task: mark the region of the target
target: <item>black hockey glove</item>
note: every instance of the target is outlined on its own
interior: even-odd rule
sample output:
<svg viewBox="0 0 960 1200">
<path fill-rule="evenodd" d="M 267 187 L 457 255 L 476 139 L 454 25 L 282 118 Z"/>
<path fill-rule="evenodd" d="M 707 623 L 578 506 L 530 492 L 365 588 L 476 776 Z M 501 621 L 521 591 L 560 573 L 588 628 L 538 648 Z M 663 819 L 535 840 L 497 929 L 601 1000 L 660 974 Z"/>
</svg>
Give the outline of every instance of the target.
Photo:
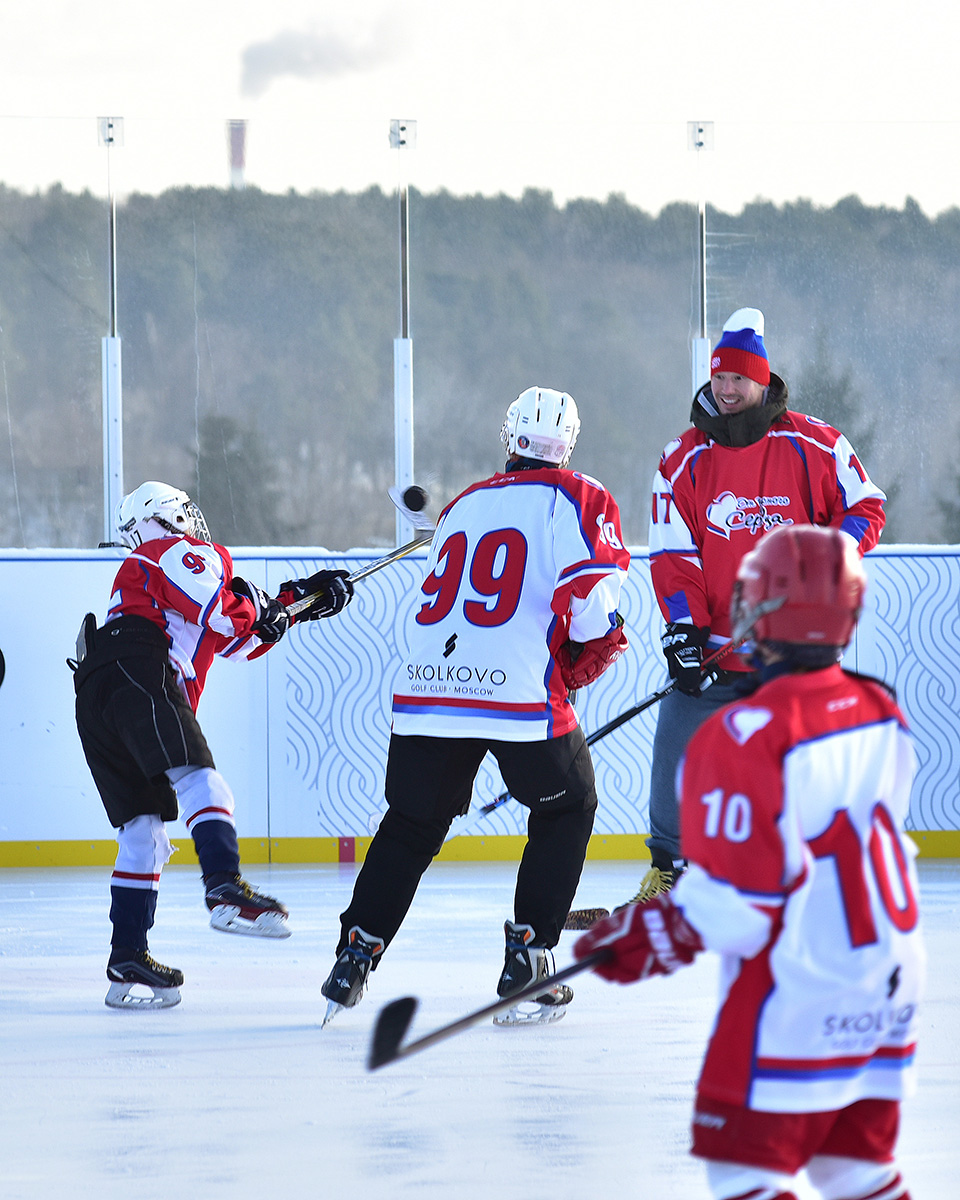
<svg viewBox="0 0 960 1200">
<path fill-rule="evenodd" d="M 710 627 L 699 627 L 688 624 L 669 623 L 661 637 L 670 677 L 675 680 L 678 691 L 690 696 L 699 696 L 701 691 L 703 651 L 709 637 Z"/>
<path fill-rule="evenodd" d="M 279 641 L 287 631 L 291 622 L 290 614 L 280 600 L 272 598 L 256 585 L 239 577 L 235 577 L 231 580 L 230 587 L 235 594 L 248 598 L 253 604 L 256 611 L 256 619 L 251 631 L 265 644 L 273 644 Z"/>
<path fill-rule="evenodd" d="M 316 598 L 308 609 L 297 614 L 297 620 L 315 620 L 332 616 L 341 612 L 353 597 L 354 589 L 346 570 L 321 570 L 308 577 L 283 583 L 279 595 L 286 603 L 291 604 L 316 594 Z"/>
</svg>

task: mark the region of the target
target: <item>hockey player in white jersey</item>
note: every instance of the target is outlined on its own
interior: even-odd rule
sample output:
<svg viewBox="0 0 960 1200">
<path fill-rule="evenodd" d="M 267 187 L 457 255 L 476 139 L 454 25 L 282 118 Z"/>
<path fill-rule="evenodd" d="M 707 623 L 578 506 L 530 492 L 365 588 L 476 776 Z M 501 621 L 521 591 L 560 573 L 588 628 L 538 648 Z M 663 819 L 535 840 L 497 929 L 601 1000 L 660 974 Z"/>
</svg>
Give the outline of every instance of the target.
<svg viewBox="0 0 960 1200">
<path fill-rule="evenodd" d="M 160 875 L 172 851 L 165 824 L 181 815 L 197 849 L 211 925 L 221 931 L 271 937 L 288 937 L 287 910 L 278 900 L 260 893 L 241 877 L 232 790 L 216 766 L 195 714 L 209 668 L 217 655 L 233 660 L 256 659 L 279 641 L 293 620 L 285 605 L 318 592 L 317 599 L 295 619 L 318 619 L 341 611 L 353 593 L 345 571 L 325 571 L 283 584 L 277 599 L 266 595 L 257 585 L 235 576 L 229 551 L 212 542 L 201 511 L 185 492 L 158 481 L 148 481 L 121 500 L 117 515 L 118 533 L 129 552 L 116 574 L 106 620 L 99 630 L 93 613 L 83 620 L 74 667 L 77 725 L 85 756 L 111 823 L 117 829 L 118 853 L 111 881 L 112 947 L 109 960 L 107 1006 L 122 1008 L 169 1007 L 179 1002 L 183 972 L 156 962 L 148 952 L 147 934 L 154 922 Z"/>
<path fill-rule="evenodd" d="M 409 651 L 396 682 L 385 788 L 388 809 L 369 848 L 342 921 L 336 961 L 321 990 L 329 1002 L 326 1020 L 359 1000 L 369 973 L 400 928 L 426 868 L 440 850 L 453 818 L 469 807 L 473 783 L 486 752 L 494 754 L 511 794 L 529 809 L 528 838 L 518 870 L 513 919 L 505 923 L 506 951 L 497 993 L 503 997 L 550 972 L 552 956 L 580 876 L 597 804 L 592 760 L 568 693 L 596 679 L 627 647 L 617 606 L 630 557 L 622 542 L 618 505 L 600 482 L 567 468 L 581 424 L 571 395 L 533 386 L 509 406 L 500 436 L 508 456 L 504 471 L 469 487 L 440 514 L 424 579 L 408 624 Z M 573 995 L 568 987 L 546 987 L 533 1006 L 510 1009 L 505 1021 L 557 1019 Z"/>
<path fill-rule="evenodd" d="M 721 954 L 722 998 L 696 1089 L 692 1153 L 704 1159 L 714 1200 L 795 1200 L 801 1171 L 824 1200 L 910 1200 L 895 1159 L 900 1100 L 913 1089 L 918 1017 L 924 973 L 914 846 L 904 832 L 915 761 L 904 718 L 884 685 L 840 669 L 839 658 L 854 633 L 866 580 L 853 540 L 838 529 L 793 525 L 774 530 L 740 562 L 731 613 L 734 639 L 751 633 L 763 683 L 751 697 L 718 710 L 692 737 L 681 770 L 681 836 L 690 867 L 670 894 L 624 907 L 597 924 L 574 945 L 577 959 L 605 947 L 611 955 L 594 970 L 622 984 L 678 969 L 705 948 Z"/>
</svg>

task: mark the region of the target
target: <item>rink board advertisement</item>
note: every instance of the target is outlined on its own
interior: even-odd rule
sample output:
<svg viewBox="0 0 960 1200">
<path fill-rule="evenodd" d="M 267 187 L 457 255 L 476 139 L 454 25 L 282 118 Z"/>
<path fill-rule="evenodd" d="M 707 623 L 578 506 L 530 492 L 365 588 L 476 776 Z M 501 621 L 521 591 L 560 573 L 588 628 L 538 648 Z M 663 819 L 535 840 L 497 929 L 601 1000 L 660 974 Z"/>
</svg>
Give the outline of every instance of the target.
<svg viewBox="0 0 960 1200">
<path fill-rule="evenodd" d="M 216 762 L 236 793 L 238 830 L 251 860 L 312 861 L 359 858 L 383 810 L 382 791 L 393 681 L 402 661 L 426 551 L 402 559 L 358 582 L 354 600 L 339 617 L 297 625 L 265 657 L 252 663 L 214 662 L 198 713 Z M 108 861 L 113 836 L 84 762 L 74 724 L 72 675 L 67 665 L 85 611 L 102 620 L 121 551 L 0 551 L 0 647 L 7 667 L 0 691 L 0 867 Z M 960 685 L 955 667 L 960 658 L 960 625 L 955 616 L 960 590 L 960 547 L 893 546 L 875 550 L 866 561 L 870 582 L 865 611 L 845 663 L 894 685 L 917 742 L 919 765 L 909 822 L 925 855 L 960 854 Z M 603 846 L 607 857 L 634 857 L 646 827 L 650 761 L 657 713 L 656 705 L 595 744 L 593 751 L 600 802 L 592 850 Z M 621 606 L 631 644 L 624 658 L 577 698 L 581 722 L 588 734 L 666 684 L 659 642 L 661 620 L 654 600 L 645 549 L 636 549 Z M 385 551 L 353 551 L 333 557 L 320 550 L 234 550 L 235 570 L 275 593 L 282 581 L 328 567 L 356 570 Z M 510 799 L 458 839 L 458 857 L 495 857 L 498 841 L 523 835 L 525 810 Z M 504 790 L 495 762 L 487 756 L 477 780 L 473 804 L 484 805 Z M 179 821 L 170 831 L 175 841 L 187 838 Z"/>
</svg>

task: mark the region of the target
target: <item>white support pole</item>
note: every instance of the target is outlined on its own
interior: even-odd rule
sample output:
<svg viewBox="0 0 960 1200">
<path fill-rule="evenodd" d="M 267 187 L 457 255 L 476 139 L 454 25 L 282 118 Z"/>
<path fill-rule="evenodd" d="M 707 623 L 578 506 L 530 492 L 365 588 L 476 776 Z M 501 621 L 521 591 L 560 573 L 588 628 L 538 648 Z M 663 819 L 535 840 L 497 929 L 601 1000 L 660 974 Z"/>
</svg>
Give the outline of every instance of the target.
<svg viewBox="0 0 960 1200">
<path fill-rule="evenodd" d="M 103 439 L 104 486 L 104 542 L 114 541 L 116 537 L 113 518 L 123 493 L 122 393 L 121 342 L 119 337 L 104 337 L 102 341 Z"/>
<path fill-rule="evenodd" d="M 401 180 L 399 188 L 400 322 L 400 337 L 394 341 L 395 471 L 395 485 L 402 492 L 413 483 L 414 473 L 413 372 L 413 346 L 410 332 L 409 227 L 408 194 L 406 184 Z M 390 122 L 390 146 L 400 151 L 412 149 L 416 144 L 416 121 L 397 119 Z M 412 539 L 413 526 L 398 512 L 396 518 L 396 538 L 398 547 Z"/>
<path fill-rule="evenodd" d="M 413 422 L 413 342 L 408 336 L 394 339 L 394 398 L 395 420 L 395 463 L 396 485 L 402 492 L 413 482 L 413 461 L 414 445 Z M 414 535 L 413 526 L 398 511 L 396 518 L 396 536 L 398 545 L 402 545 L 411 540 Z"/>
<path fill-rule="evenodd" d="M 112 149 L 123 144 L 123 118 L 99 118 L 98 127 L 99 142 L 107 149 L 108 226 L 108 335 L 102 339 L 102 365 L 103 491 L 104 497 L 103 542 L 115 540 L 114 515 L 123 494 L 122 395 L 121 344 L 118 331 L 116 228 L 116 203 L 110 170 Z"/>
<path fill-rule="evenodd" d="M 706 255 L 706 205 L 701 186 L 698 204 L 698 251 L 699 281 L 698 298 L 699 336 L 693 340 L 691 360 L 692 382 L 692 394 L 696 395 L 700 387 L 709 380 L 711 347 L 707 327 L 707 278 Z M 688 125 L 688 148 L 696 151 L 699 179 L 700 151 L 714 148 L 713 122 L 691 121 Z"/>
<path fill-rule="evenodd" d="M 706 337 L 693 339 L 692 348 L 692 395 L 696 395 L 702 385 L 710 379 L 711 340 Z"/>
</svg>

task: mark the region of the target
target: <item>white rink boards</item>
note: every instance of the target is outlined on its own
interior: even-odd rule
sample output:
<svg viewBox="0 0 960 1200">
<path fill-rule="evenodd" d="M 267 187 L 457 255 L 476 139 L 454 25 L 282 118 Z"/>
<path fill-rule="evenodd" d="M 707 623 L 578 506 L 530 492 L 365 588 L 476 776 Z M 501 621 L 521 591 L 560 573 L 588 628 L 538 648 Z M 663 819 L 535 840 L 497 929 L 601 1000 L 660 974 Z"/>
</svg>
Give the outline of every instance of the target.
<svg viewBox="0 0 960 1200">
<path fill-rule="evenodd" d="M 251 840 L 366 838 L 382 806 L 382 786 L 393 679 L 405 647 L 404 629 L 422 573 L 423 556 L 410 556 L 358 583 L 354 601 L 339 617 L 297 626 L 264 658 L 252 664 L 214 663 L 199 714 L 218 765 L 235 788 L 240 836 Z M 64 661 L 71 653 L 83 613 L 89 609 L 102 618 L 120 551 L 0 551 L 0 645 L 8 667 L 0 695 L 0 844 L 78 843 L 112 836 L 82 758 L 74 726 L 72 679 Z M 920 767 L 911 810 L 912 829 L 952 834 L 960 829 L 960 627 L 955 600 L 960 593 L 960 547 L 890 547 L 868 555 L 869 589 L 864 617 L 846 661 L 895 685 L 917 741 Z M 659 646 L 660 618 L 655 608 L 645 551 L 636 549 L 622 604 L 632 647 L 619 663 L 579 697 L 582 724 L 588 733 L 662 686 L 666 678 Z M 596 744 L 594 754 L 600 803 L 595 832 L 599 836 L 645 832 L 649 768 L 656 713 L 655 707 Z M 354 551 L 332 557 L 323 551 L 235 550 L 236 571 L 275 590 L 283 580 L 326 566 L 360 567 L 382 551 Z M 522 833 L 524 811 L 511 801 L 476 827 L 475 837 Z M 499 774 L 489 758 L 478 779 L 474 802 L 485 803 L 503 790 Z"/>
</svg>

